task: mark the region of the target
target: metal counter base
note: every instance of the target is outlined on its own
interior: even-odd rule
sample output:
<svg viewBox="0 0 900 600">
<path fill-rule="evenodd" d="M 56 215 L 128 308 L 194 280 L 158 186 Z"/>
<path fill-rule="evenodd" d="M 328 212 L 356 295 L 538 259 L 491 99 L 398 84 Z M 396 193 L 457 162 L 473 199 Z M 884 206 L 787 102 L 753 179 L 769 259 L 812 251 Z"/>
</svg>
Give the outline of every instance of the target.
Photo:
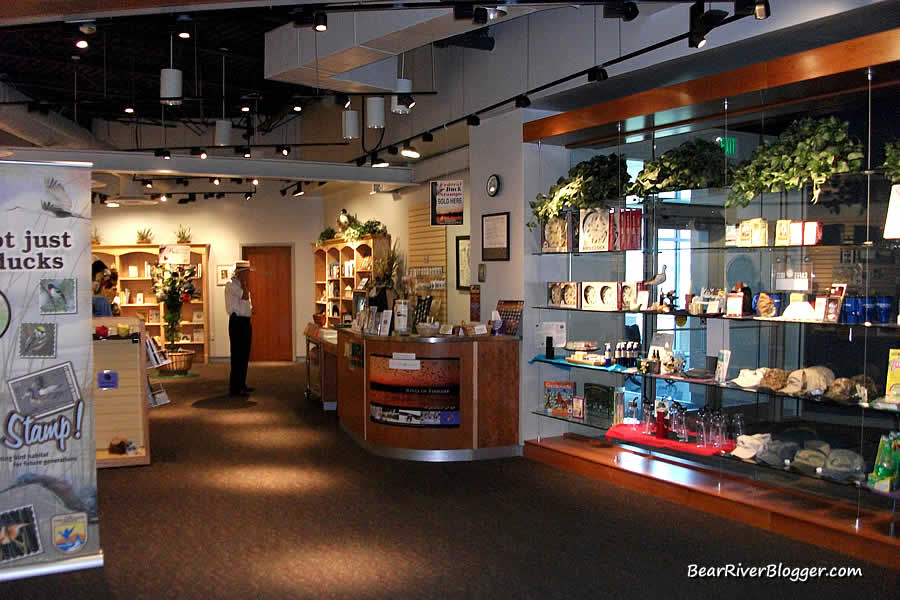
<svg viewBox="0 0 900 600">
<path fill-rule="evenodd" d="M 387 458 L 425 462 L 448 462 L 486 460 L 522 456 L 523 450 L 520 445 L 471 449 L 433 450 L 428 450 L 397 448 L 386 447 L 369 443 L 350 428 L 340 422 L 341 429 L 346 433 L 360 446 L 370 453 Z"/>
</svg>

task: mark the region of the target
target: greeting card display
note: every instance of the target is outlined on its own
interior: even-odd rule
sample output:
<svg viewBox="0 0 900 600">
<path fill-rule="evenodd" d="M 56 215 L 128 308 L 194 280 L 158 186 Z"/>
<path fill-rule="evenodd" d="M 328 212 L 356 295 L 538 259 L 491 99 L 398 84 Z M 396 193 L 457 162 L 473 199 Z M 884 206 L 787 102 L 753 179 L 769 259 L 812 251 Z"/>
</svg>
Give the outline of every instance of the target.
<svg viewBox="0 0 900 600">
<path fill-rule="evenodd" d="M 613 238 L 610 229 L 610 214 L 608 209 L 604 208 L 595 209 L 580 209 L 579 251 L 585 252 L 606 251 L 611 249 Z"/>
<path fill-rule="evenodd" d="M 578 308 L 579 303 L 578 282 L 549 282 L 547 285 L 547 305 L 565 308 Z"/>
<path fill-rule="evenodd" d="M 548 414 L 560 416 L 568 416 L 572 412 L 573 399 L 575 395 L 575 382 L 544 381 L 544 407 Z"/>
<path fill-rule="evenodd" d="M 573 251 L 577 242 L 575 232 L 578 226 L 574 223 L 575 213 L 565 213 L 562 215 L 550 218 L 541 228 L 542 236 L 542 252 L 547 253 L 561 253 Z"/>
<path fill-rule="evenodd" d="M 610 311 L 619 310 L 620 293 L 620 286 L 619 282 L 582 282 L 581 287 L 582 291 L 581 296 L 582 304 L 582 308 L 586 310 L 591 310 Z"/>
<path fill-rule="evenodd" d="M 791 243 L 791 219 L 780 219 L 776 221 L 775 230 L 775 235 L 774 246 L 789 246 Z"/>
</svg>

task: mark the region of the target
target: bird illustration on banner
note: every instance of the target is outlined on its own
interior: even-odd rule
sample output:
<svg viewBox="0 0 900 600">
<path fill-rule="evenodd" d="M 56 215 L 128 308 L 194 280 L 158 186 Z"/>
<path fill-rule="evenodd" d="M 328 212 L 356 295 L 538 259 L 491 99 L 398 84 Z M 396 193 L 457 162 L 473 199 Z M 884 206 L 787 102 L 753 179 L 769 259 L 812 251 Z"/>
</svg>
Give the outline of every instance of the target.
<svg viewBox="0 0 900 600">
<path fill-rule="evenodd" d="M 30 485 L 37 485 L 53 493 L 67 509 L 76 512 L 83 512 L 87 514 L 89 522 L 96 522 L 98 518 L 97 487 L 89 487 L 83 488 L 77 492 L 69 481 L 56 477 L 48 475 L 27 472 L 20 475 L 14 484 L 0 490 L 0 494 L 19 487 Z"/>
</svg>

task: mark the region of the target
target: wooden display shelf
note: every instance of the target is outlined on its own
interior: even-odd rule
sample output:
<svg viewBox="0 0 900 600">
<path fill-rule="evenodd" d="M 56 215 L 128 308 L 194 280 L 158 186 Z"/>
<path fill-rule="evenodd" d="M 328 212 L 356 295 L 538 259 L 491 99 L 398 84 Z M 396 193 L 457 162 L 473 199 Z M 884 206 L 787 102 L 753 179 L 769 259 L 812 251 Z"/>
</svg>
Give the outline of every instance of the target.
<svg viewBox="0 0 900 600">
<path fill-rule="evenodd" d="M 148 277 L 119 277 L 118 280 L 121 281 L 152 281 L 152 278 Z"/>
<path fill-rule="evenodd" d="M 391 250 L 391 239 L 389 235 L 371 235 L 356 241 L 337 239 L 312 244 L 314 306 L 326 305 L 330 302 L 342 302 L 338 305 L 342 312 L 347 312 L 353 301 L 352 293 L 358 291 L 363 277 L 367 279 L 372 272 L 372 268 L 355 268 L 365 260 L 367 264 L 386 255 Z M 344 275 L 342 270 L 338 276 L 330 276 L 331 263 L 354 264 L 354 275 Z M 345 290 L 341 290 L 338 296 L 328 295 L 323 301 L 321 295 L 323 291 L 327 293 L 338 290 L 330 289 L 332 282 L 337 282 L 342 289 L 346 283 L 351 287 L 350 296 L 344 297 Z M 342 322 L 342 316 L 328 316 L 326 321 L 329 325 Z"/>
<path fill-rule="evenodd" d="M 120 307 L 135 307 L 154 308 L 160 306 L 157 304 L 150 304 L 124 303 L 120 303 Z"/>
<path fill-rule="evenodd" d="M 867 508 L 861 508 L 842 500 L 826 498 L 771 486 L 744 478 L 716 473 L 669 462 L 648 454 L 619 447 L 600 440 L 573 435 L 525 441 L 524 456 L 531 459 L 747 524 L 787 537 L 834 550 L 892 568 L 900 564 L 900 539 L 894 531 L 899 517 Z"/>
<path fill-rule="evenodd" d="M 96 450 L 96 464 L 97 468 L 108 468 L 145 465 L 150 465 L 150 456 L 146 448 L 139 448 L 137 452 L 133 454 L 112 454 L 107 450 Z"/>
</svg>

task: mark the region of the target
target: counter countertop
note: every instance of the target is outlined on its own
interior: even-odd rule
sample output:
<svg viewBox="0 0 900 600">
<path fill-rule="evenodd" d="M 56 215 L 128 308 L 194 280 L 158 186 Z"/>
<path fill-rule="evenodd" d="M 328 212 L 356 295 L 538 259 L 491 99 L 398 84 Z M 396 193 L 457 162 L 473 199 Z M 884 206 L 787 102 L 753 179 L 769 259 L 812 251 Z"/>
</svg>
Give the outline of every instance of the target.
<svg viewBox="0 0 900 600">
<path fill-rule="evenodd" d="M 400 343 L 426 343 L 430 344 L 439 343 L 476 342 L 522 341 L 520 337 L 504 335 L 498 336 L 483 335 L 477 336 L 459 336 L 445 335 L 429 336 L 399 335 L 383 336 L 371 334 L 365 334 L 347 329 L 339 330 L 358 338 L 361 337 L 367 340 L 380 341 L 392 341 Z"/>
</svg>

